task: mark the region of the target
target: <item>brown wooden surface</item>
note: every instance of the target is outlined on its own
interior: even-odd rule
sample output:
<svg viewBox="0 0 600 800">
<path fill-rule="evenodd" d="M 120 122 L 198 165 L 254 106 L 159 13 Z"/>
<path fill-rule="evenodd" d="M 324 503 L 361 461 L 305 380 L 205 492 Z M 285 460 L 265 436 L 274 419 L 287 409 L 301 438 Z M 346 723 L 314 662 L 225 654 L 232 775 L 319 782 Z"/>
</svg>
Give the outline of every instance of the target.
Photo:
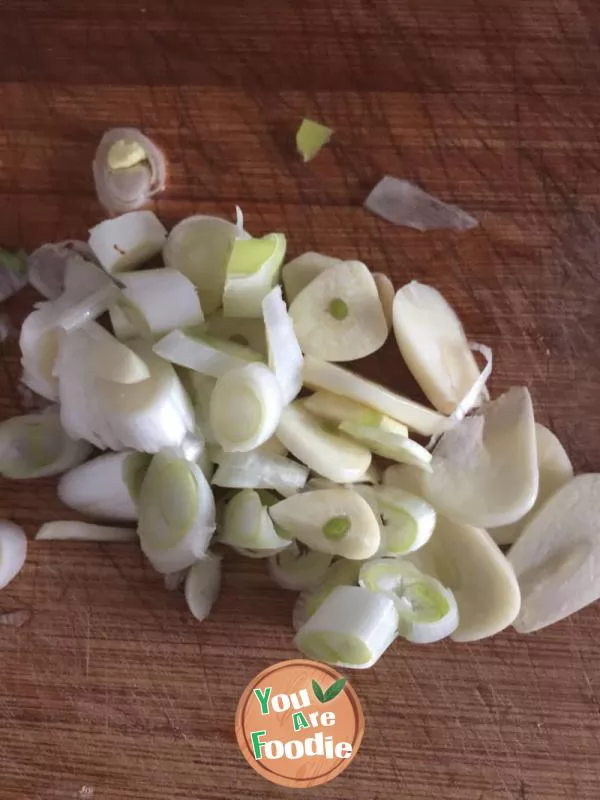
<svg viewBox="0 0 600 800">
<path fill-rule="evenodd" d="M 495 349 L 494 393 L 522 381 L 530 385 L 539 419 L 559 434 L 579 471 L 600 469 L 600 178 L 600 11 L 592 0 L 140 0 L 0 0 L 0 242 L 23 247 L 83 234 L 101 216 L 92 189 L 90 161 L 101 132 L 118 124 L 139 126 L 164 146 L 172 161 L 169 188 L 156 205 L 167 223 L 193 212 L 227 213 L 240 203 L 252 233 L 285 230 L 292 255 L 308 249 L 361 259 L 401 283 L 413 278 L 433 283 L 456 305 L 472 338 Z M 226 566 L 224 591 L 212 617 L 200 626 L 186 612 L 182 597 L 167 592 L 134 547 L 32 544 L 26 568 L 0 596 L 0 611 L 30 608 L 32 621 L 19 630 L 0 628 L 0 799 L 5 800 L 218 800 L 296 796 L 262 781 L 243 761 L 233 737 L 235 704 L 250 677 L 277 660 L 294 657 L 290 619 L 293 597 L 272 587 L 261 564 L 231 560 Z M 321 799 L 551 800 L 600 797 L 600 613 L 594 606 L 541 634 L 520 638 L 510 631 L 479 645 L 395 646 L 375 669 L 351 677 L 366 711 L 366 735 L 360 754 L 344 775 L 312 794 Z M 481 220 L 481 228 L 466 234 L 422 234 L 389 226 L 360 208 L 367 191 L 385 172 L 415 180 L 433 193 L 461 204 Z M 0 482 L 0 512 L 34 532 L 38 523 L 66 514 L 54 498 L 51 480 L 29 484 Z M 304 115 L 334 127 L 334 141 L 311 165 L 303 166 L 293 152 L 293 134 Z M 399 388 L 415 392 L 391 345 L 365 368 Z M 15 350 L 3 362 L 1 417 L 17 410 Z"/>
</svg>

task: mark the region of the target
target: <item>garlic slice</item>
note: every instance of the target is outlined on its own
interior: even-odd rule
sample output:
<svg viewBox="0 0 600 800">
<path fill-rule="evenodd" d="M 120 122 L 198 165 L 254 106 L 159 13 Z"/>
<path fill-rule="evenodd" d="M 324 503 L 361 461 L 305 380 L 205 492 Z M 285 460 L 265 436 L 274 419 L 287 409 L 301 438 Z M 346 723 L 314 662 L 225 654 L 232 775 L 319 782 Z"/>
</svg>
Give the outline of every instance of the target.
<svg viewBox="0 0 600 800">
<path fill-rule="evenodd" d="M 467 340 L 460 320 L 442 295 L 432 287 L 413 281 L 397 291 L 393 306 L 393 320 L 395 337 L 404 360 L 418 383 L 434 407 L 444 414 L 451 414 L 478 379 L 480 372 Z M 477 405 L 481 398 L 474 397 L 472 405 Z"/>
<path fill-rule="evenodd" d="M 600 518 L 600 474 L 587 474 L 575 477 L 556 492 L 531 519 L 509 552 L 508 559 L 515 571 L 522 592 L 522 605 L 514 626 L 519 633 L 528 633 L 542 629 L 576 612 L 600 598 L 600 548 L 598 544 L 598 522 Z"/>
<path fill-rule="evenodd" d="M 451 427 L 452 421 L 437 412 L 392 391 L 374 382 L 353 373 L 341 367 L 306 355 L 304 362 L 303 378 L 305 386 L 315 389 L 322 389 L 366 405 L 405 424 L 411 429 L 424 435 L 435 435 Z"/>
<path fill-rule="evenodd" d="M 507 525 L 489 529 L 489 533 L 497 544 L 506 545 L 514 543 L 533 517 L 550 497 L 573 478 L 573 468 L 568 456 L 557 437 L 543 425 L 536 423 L 535 427 L 537 456 L 539 479 L 539 488 L 535 503 L 531 510 L 517 521 Z"/>
<path fill-rule="evenodd" d="M 138 130 L 133 128 L 116 128 L 106 132 L 99 143 L 93 162 L 93 173 L 96 191 L 99 202 L 111 214 L 133 211 L 143 206 L 155 195 L 165 189 L 167 168 L 164 154 L 151 140 Z"/>
<path fill-rule="evenodd" d="M 277 437 L 297 459 L 322 476 L 338 483 L 349 483 L 360 479 L 369 468 L 372 456 L 366 447 L 334 432 L 329 432 L 318 419 L 305 410 L 301 402 L 297 401 L 284 409 L 276 433 Z"/>
<path fill-rule="evenodd" d="M 521 601 L 519 587 L 513 568 L 486 531 L 451 521 L 438 515 L 434 533 L 425 546 L 406 558 L 413 563 L 424 573 L 431 575 L 452 591 L 458 607 L 459 623 L 452 636 L 455 641 L 470 642 L 492 636 L 512 624 L 519 612 Z"/>
<path fill-rule="evenodd" d="M 211 314 L 221 306 L 226 274 L 227 262 L 236 239 L 249 236 L 235 224 L 223 218 L 201 215 L 197 215 L 182 220 L 171 230 L 163 250 L 163 255 L 166 266 L 180 271 L 193 282 L 198 291 L 202 308 L 205 315 Z"/>
<path fill-rule="evenodd" d="M 372 427 L 380 430 L 408 437 L 408 430 L 407 426 L 374 409 L 343 396 L 326 391 L 318 391 L 303 400 L 304 407 L 313 414 L 337 424 L 346 423 Z"/>
<path fill-rule="evenodd" d="M 292 303 L 296 296 L 317 277 L 330 267 L 341 263 L 341 259 L 310 251 L 297 257 L 283 266 L 282 271 L 282 281 L 288 305 Z"/>
<path fill-rule="evenodd" d="M 393 310 L 395 295 L 396 294 L 394 286 L 390 278 L 384 273 L 373 273 L 373 278 L 375 282 L 386 321 L 389 330 L 391 330 L 393 325 Z"/>
<path fill-rule="evenodd" d="M 369 558 L 377 552 L 380 544 L 380 531 L 377 518 L 368 503 L 351 489 L 340 488 L 305 492 L 285 499 L 270 507 L 269 512 L 274 522 L 290 535 L 314 550 L 358 560 Z"/>
<path fill-rule="evenodd" d="M 292 302 L 289 312 L 294 324 L 299 343 L 305 355 L 311 355 L 327 361 L 351 361 L 370 355 L 382 347 L 388 335 L 388 329 L 375 282 L 367 267 L 359 261 L 348 261 L 332 266 L 312 281 Z"/>
<path fill-rule="evenodd" d="M 511 523 L 519 519 L 533 507 L 538 491 L 538 474 L 534 417 L 529 391 L 523 387 L 514 387 L 496 400 L 487 404 L 442 436 L 434 451 L 431 463 L 432 471 L 423 476 L 422 486 L 424 496 L 438 511 L 457 521 L 485 528 Z"/>
</svg>

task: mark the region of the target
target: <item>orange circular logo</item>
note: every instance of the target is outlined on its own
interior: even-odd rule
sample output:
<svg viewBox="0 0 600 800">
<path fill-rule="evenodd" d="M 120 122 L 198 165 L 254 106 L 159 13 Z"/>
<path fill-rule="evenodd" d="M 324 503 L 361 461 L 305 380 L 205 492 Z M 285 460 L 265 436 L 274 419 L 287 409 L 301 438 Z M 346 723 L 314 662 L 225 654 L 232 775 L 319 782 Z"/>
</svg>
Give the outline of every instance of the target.
<svg viewBox="0 0 600 800">
<path fill-rule="evenodd" d="M 364 734 L 364 718 L 359 699 L 347 680 L 329 666 L 308 660 L 291 660 L 275 664 L 258 674 L 246 688 L 238 704 L 235 723 L 237 740 L 243 755 L 252 768 L 271 782 L 287 787 L 308 788 L 329 782 L 344 770 L 356 755 Z"/>
</svg>

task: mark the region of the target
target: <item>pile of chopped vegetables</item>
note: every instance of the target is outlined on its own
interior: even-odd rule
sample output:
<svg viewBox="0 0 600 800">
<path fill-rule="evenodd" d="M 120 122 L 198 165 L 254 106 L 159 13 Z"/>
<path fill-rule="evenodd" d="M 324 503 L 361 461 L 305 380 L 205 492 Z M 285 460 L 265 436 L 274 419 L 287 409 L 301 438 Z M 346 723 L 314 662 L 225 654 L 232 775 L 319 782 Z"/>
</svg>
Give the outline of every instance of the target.
<svg viewBox="0 0 600 800">
<path fill-rule="evenodd" d="M 185 219 L 168 232 L 153 212 L 139 208 L 165 186 L 166 162 L 157 147 L 138 131 L 118 129 L 103 136 L 93 167 L 99 200 L 110 213 L 127 212 L 94 226 L 87 242 L 46 243 L 27 258 L 0 250 L 0 262 L 11 274 L 9 294 L 29 280 L 44 297 L 24 321 L 20 335 L 24 385 L 51 405 L 0 424 L 0 475 L 17 480 L 60 474 L 58 497 L 90 521 L 46 523 L 35 538 L 119 542 L 136 541 L 169 588 L 183 587 L 190 612 L 200 621 L 210 613 L 220 591 L 223 546 L 267 562 L 271 578 L 281 589 L 299 592 L 293 615 L 296 647 L 308 657 L 342 667 L 365 668 L 374 664 L 397 637 L 422 645 L 450 637 L 461 643 L 483 639 L 513 625 L 519 632 L 536 632 L 599 598 L 597 521 L 600 517 L 600 475 L 573 475 L 571 464 L 557 437 L 535 421 L 529 390 L 521 385 L 492 400 L 486 386 L 493 365 L 490 348 L 469 342 L 455 312 L 435 288 L 413 281 L 396 291 L 385 275 L 373 275 L 364 264 L 310 252 L 286 262 L 286 236 L 279 231 L 255 238 L 245 230 L 240 209 L 235 221 L 200 215 Z M 447 227 L 465 231 L 477 223 L 466 213 L 389 176 L 370 195 L 367 206 L 388 220 L 418 228 Z M 393 330 L 400 354 L 430 402 L 427 407 L 352 372 L 347 363 L 377 353 Z M 26 560 L 27 538 L 19 527 L 8 521 L 0 523 L 0 589 L 14 579 Z M 298 150 L 311 159 L 332 133 L 311 123 L 298 132 Z"/>
</svg>

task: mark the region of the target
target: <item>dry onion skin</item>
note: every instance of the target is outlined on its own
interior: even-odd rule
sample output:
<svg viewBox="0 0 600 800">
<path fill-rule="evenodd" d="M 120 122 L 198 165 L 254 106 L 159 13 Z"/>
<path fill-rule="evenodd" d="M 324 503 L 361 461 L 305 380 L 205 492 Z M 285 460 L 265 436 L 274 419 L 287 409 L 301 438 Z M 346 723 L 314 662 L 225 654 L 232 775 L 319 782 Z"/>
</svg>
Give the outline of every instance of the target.
<svg viewBox="0 0 600 800">
<path fill-rule="evenodd" d="M 99 143 L 93 162 L 93 174 L 97 196 L 100 203 L 111 214 L 118 214 L 136 210 L 147 204 L 153 196 L 164 190 L 166 184 L 167 166 L 164 154 L 152 141 L 139 130 L 132 128 L 116 128 L 106 132 Z"/>
</svg>

